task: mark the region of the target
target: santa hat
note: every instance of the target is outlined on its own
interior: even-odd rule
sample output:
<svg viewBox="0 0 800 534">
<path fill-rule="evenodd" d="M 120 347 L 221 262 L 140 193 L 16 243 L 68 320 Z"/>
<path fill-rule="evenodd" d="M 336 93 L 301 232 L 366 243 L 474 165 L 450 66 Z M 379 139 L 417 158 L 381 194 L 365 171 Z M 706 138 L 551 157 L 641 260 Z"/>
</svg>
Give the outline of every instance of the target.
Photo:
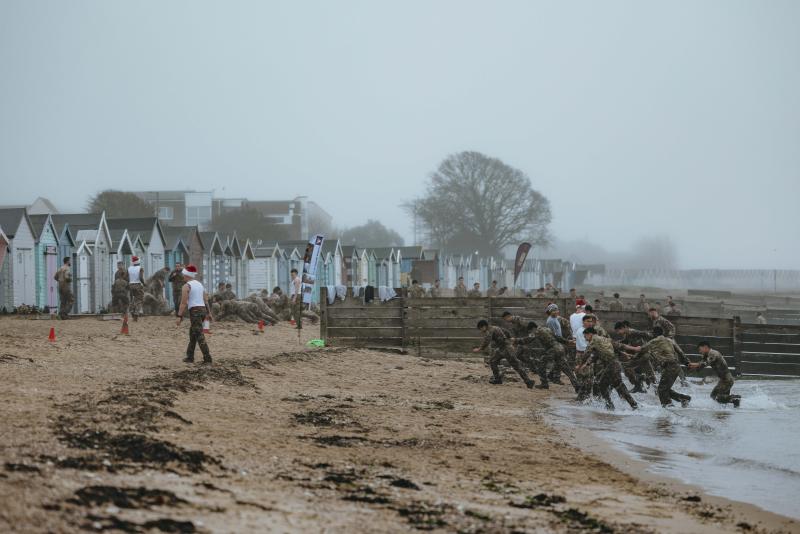
<svg viewBox="0 0 800 534">
<path fill-rule="evenodd" d="M 138 256 L 132 256 L 132 258 L 131 259 L 134 266 L 139 265 L 139 263 L 140 261 Z"/>
<path fill-rule="evenodd" d="M 198 273 L 197 271 L 197 267 L 191 264 L 188 264 L 182 271 L 183 276 L 194 278 L 196 278 Z"/>
<path fill-rule="evenodd" d="M 576 302 L 576 306 L 584 306 L 587 304 L 585 300 L 583 299 L 577 299 Z"/>
</svg>

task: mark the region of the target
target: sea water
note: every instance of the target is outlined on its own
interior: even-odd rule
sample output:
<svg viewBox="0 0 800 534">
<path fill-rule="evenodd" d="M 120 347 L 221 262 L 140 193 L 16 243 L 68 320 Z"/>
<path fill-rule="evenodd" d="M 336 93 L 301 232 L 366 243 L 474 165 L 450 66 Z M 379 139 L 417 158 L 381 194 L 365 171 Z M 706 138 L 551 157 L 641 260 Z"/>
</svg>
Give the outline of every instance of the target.
<svg viewBox="0 0 800 534">
<path fill-rule="evenodd" d="M 634 395 L 641 408 L 635 412 L 613 392 L 616 411 L 606 411 L 603 403 L 595 401 L 585 403 L 569 402 L 554 405 L 551 412 L 559 420 L 591 430 L 620 450 L 648 463 L 651 471 L 702 487 L 707 493 L 754 504 L 764 509 L 800 519 L 800 380 L 737 380 L 731 393 L 742 395 L 740 408 L 716 403 L 709 396 L 714 384 L 691 378 L 689 385 L 681 388 L 676 381 L 676 390 L 693 396 L 688 408 L 675 407 L 661 408 L 652 386 L 648 393 Z"/>
</svg>

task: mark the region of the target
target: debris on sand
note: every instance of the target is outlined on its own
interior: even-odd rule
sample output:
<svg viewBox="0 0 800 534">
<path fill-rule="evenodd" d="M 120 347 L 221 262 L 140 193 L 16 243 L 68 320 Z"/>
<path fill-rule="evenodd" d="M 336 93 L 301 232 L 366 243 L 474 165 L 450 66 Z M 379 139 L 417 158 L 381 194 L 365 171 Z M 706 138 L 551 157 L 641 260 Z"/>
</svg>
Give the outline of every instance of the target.
<svg viewBox="0 0 800 534">
<path fill-rule="evenodd" d="M 66 501 L 70 503 L 85 506 L 97 506 L 112 504 L 118 508 L 133 509 L 148 509 L 154 506 L 166 506 L 173 507 L 187 504 L 187 500 L 177 497 L 173 492 L 157 489 L 149 489 L 144 487 L 126 488 L 98 485 L 81 488 L 75 492 L 75 496 Z"/>
<path fill-rule="evenodd" d="M 509 505 L 517 508 L 527 508 L 532 509 L 544 507 L 550 507 L 554 505 L 566 502 L 566 498 L 560 495 L 540 493 L 534 496 L 528 496 L 522 501 L 513 501 L 509 502 Z"/>
<path fill-rule="evenodd" d="M 112 516 L 107 517 L 92 515 L 87 516 L 88 522 L 83 524 L 82 528 L 86 530 L 101 531 L 111 530 L 112 531 L 121 531 L 127 533 L 144 533 L 156 530 L 163 532 L 174 533 L 192 533 L 199 532 L 191 521 L 183 521 L 165 518 L 138 523 L 131 521 L 125 520 Z"/>
<path fill-rule="evenodd" d="M 40 469 L 38 466 L 21 463 L 14 463 L 6 462 L 4 466 L 6 471 L 14 472 L 18 472 L 39 473 Z"/>
</svg>

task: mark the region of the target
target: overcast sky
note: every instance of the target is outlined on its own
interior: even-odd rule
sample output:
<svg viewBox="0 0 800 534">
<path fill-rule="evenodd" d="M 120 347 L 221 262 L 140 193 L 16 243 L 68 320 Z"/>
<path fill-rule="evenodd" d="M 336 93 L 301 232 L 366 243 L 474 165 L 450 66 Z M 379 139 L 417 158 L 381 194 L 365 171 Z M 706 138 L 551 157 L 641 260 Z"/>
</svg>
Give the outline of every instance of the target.
<svg viewBox="0 0 800 534">
<path fill-rule="evenodd" d="M 84 207 L 87 196 L 103 188 L 215 190 L 218 196 L 274 199 L 306 194 L 324 206 L 339 225 L 355 225 L 376 217 L 410 238 L 412 225 L 398 204 L 421 193 L 428 175 L 446 155 L 463 150 L 478 150 L 524 170 L 553 204 L 552 234 L 563 240 L 588 238 L 607 248 L 621 250 L 642 235 L 668 233 L 677 242 L 682 267 L 800 268 L 800 1 L 537 2 L 529 1 L 313 1 L 295 2 L 193 1 L 145 2 L 0 0 L 0 204 L 25 203 L 44 195 L 65 211 Z"/>
</svg>

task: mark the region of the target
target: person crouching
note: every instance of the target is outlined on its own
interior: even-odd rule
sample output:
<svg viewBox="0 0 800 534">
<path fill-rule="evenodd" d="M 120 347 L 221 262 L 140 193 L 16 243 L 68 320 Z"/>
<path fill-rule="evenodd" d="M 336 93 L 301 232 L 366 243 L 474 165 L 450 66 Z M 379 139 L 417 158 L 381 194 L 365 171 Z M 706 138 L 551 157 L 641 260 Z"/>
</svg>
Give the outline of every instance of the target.
<svg viewBox="0 0 800 534">
<path fill-rule="evenodd" d="M 213 319 L 208 302 L 208 296 L 202 283 L 196 280 L 197 274 L 197 268 L 190 264 L 181 272 L 186 282 L 182 288 L 180 305 L 177 315 L 177 325 L 181 325 L 184 315 L 188 310 L 190 320 L 189 341 L 184 362 L 193 364 L 196 345 L 198 344 L 203 355 L 203 363 L 210 364 L 212 360 L 209 349 L 206 343 L 203 331 L 203 322 L 206 317 Z"/>
</svg>

